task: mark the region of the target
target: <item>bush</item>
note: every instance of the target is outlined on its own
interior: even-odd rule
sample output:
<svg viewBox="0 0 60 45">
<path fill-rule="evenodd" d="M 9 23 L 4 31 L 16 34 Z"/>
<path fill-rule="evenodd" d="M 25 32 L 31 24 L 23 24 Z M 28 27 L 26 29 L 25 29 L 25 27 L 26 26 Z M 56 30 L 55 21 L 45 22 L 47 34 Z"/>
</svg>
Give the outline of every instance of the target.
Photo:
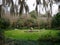
<svg viewBox="0 0 60 45">
<path fill-rule="evenodd" d="M 16 23 L 16 27 L 14 28 L 19 28 L 19 29 L 24 27 L 24 24 L 25 20 L 23 19 L 19 19 Z"/>
<path fill-rule="evenodd" d="M 53 17 L 52 22 L 52 28 L 59 29 L 60 29 L 60 13 L 58 13 Z"/>
<path fill-rule="evenodd" d="M 32 26 L 34 22 L 35 21 L 31 18 L 32 19 L 27 19 L 25 22 L 25 26 L 29 27 L 28 28 Z"/>
<path fill-rule="evenodd" d="M 7 29 L 10 25 L 9 21 L 4 19 L 0 19 L 0 29 Z"/>
<path fill-rule="evenodd" d="M 37 15 L 35 11 L 31 11 L 33 12 L 30 12 L 31 17 L 35 19 L 37 18 Z"/>
<path fill-rule="evenodd" d="M 31 14 L 31 17 L 35 19 L 38 17 L 34 14 Z"/>
</svg>

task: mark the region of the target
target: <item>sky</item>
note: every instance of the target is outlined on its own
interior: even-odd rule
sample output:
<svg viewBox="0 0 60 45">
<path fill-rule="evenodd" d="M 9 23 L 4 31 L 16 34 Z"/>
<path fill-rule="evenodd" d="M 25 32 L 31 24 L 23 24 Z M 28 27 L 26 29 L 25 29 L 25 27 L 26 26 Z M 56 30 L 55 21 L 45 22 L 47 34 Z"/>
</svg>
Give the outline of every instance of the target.
<svg viewBox="0 0 60 45">
<path fill-rule="evenodd" d="M 35 10 L 36 4 L 36 0 L 27 0 L 26 4 L 27 3 L 28 4 L 30 12 L 34 10 Z M 55 3 L 51 6 L 53 7 L 52 10 L 52 15 L 56 14 L 58 11 L 58 4 Z M 40 5 L 40 9 L 38 4 L 38 10 L 39 12 L 39 9 L 41 14 L 45 14 L 45 9 L 44 11 L 43 5 Z M 34 3 L 34 7 L 33 5 Z M 41 1 L 42 1 L 43 0 L 41 0 Z M 49 11 L 49 8 L 48 9 Z M 43 10 L 42 11 L 42 9 L 43 9 Z"/>
<path fill-rule="evenodd" d="M 36 4 L 36 0 L 26 0 L 27 5 L 28 3 L 29 8 L 29 12 L 33 11 L 34 9 L 35 11 Z M 52 10 L 53 14 L 52 15 L 56 14 L 58 11 L 58 4 L 54 3 L 56 4 L 53 4 L 52 8 L 53 7 L 52 9 L 54 10 Z M 41 14 L 45 14 L 45 11 L 42 5 L 40 5 L 40 9 L 38 5 L 38 8 L 39 9 Z M 17 3 L 18 1 L 17 0 L 12 0 L 15 2 L 13 3 L 19 4 Z M 0 0 L 0 4 L 1 2 L 1 0 Z M 33 5 L 34 3 L 34 7 Z M 42 10 L 43 8 L 43 12 Z M 41 1 L 42 1 L 43 0 L 41 0 Z M 60 3 L 59 2 L 59 4 L 60 4 Z M 9 7 L 8 8 L 9 10 Z M 49 9 L 49 8 L 48 7 L 48 9 Z"/>
<path fill-rule="evenodd" d="M 36 4 L 36 0 L 27 0 L 27 3 L 29 7 L 30 11 L 35 10 Z M 54 3 L 56 4 L 53 4 L 52 8 L 53 6 L 52 11 L 52 15 L 56 14 L 58 11 L 58 4 Z M 45 14 L 45 10 L 44 9 L 42 5 L 41 5 L 39 9 L 39 5 L 38 8 L 39 10 L 40 8 L 40 12 L 41 14 Z M 32 5 L 35 4 L 35 6 Z M 43 8 L 43 12 L 42 9 L 42 7 Z M 41 0 L 41 1 L 42 1 L 43 0 Z"/>
<path fill-rule="evenodd" d="M 36 6 L 36 5 L 35 1 L 36 3 L 36 0 L 27 0 L 27 3 L 29 7 L 30 11 L 34 10 Z M 35 5 L 33 6 L 34 3 Z"/>
<path fill-rule="evenodd" d="M 2 0 L 0 0 L 0 6 L 2 4 Z"/>
</svg>

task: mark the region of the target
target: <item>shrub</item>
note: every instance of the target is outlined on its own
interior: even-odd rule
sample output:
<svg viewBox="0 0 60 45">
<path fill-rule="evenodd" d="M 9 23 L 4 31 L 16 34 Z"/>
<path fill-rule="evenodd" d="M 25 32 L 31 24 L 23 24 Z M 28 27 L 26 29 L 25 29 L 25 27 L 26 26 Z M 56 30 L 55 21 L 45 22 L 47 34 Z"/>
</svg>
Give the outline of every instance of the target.
<svg viewBox="0 0 60 45">
<path fill-rule="evenodd" d="M 15 28 L 23 28 L 24 26 L 24 24 L 25 20 L 23 19 L 19 19 L 16 24 L 17 27 Z"/>
<path fill-rule="evenodd" d="M 27 19 L 25 22 L 25 26 L 30 27 L 33 25 L 34 21 L 32 18 L 31 19 Z"/>
<path fill-rule="evenodd" d="M 35 19 L 37 18 L 37 15 L 35 11 L 31 11 L 33 12 L 30 12 L 31 17 Z"/>
<path fill-rule="evenodd" d="M 10 24 L 8 20 L 2 19 L 0 19 L 0 29 L 7 29 L 8 28 Z"/>
<path fill-rule="evenodd" d="M 60 29 L 60 13 L 58 13 L 53 17 L 52 22 L 52 28 L 59 29 Z"/>
<path fill-rule="evenodd" d="M 34 14 L 31 14 L 31 17 L 35 19 L 38 17 Z"/>
</svg>

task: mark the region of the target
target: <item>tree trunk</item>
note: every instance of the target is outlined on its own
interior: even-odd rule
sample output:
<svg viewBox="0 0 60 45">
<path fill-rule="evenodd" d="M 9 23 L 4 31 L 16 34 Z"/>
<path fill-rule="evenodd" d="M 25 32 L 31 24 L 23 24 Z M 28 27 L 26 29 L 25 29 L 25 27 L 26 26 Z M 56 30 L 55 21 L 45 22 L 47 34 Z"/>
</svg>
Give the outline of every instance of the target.
<svg viewBox="0 0 60 45">
<path fill-rule="evenodd" d="M 2 5 L 0 5 L 0 19 L 1 17 L 2 9 Z"/>
</svg>

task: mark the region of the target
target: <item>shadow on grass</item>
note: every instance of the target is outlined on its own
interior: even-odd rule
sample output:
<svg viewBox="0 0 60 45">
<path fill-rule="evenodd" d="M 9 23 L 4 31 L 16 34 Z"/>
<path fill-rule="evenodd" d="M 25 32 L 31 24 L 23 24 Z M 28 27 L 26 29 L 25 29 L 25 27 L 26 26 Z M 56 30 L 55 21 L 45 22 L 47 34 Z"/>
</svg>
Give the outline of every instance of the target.
<svg viewBox="0 0 60 45">
<path fill-rule="evenodd" d="M 60 45 L 60 43 L 58 42 L 49 41 L 43 40 L 21 40 L 9 39 L 8 37 L 5 41 L 5 45 Z"/>
</svg>

